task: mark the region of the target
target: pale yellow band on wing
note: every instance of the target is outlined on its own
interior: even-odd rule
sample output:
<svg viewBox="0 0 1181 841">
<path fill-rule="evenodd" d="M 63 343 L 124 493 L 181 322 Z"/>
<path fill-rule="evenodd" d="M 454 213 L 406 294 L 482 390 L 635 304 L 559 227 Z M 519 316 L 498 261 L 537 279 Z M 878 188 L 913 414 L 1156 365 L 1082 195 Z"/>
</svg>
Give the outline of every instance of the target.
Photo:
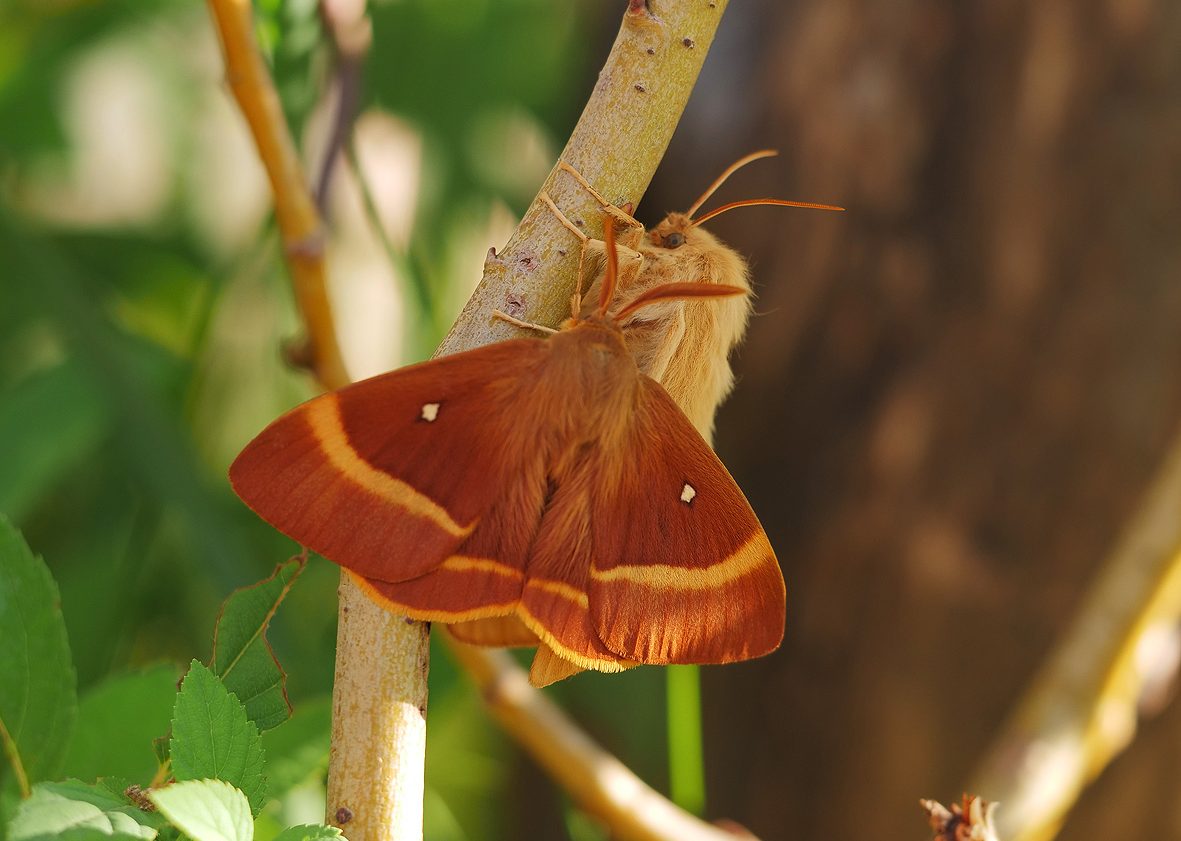
<svg viewBox="0 0 1181 841">
<path fill-rule="evenodd" d="M 389 611 L 404 616 L 420 621 L 429 622 L 454 623 L 490 618 L 512 614 L 517 605 L 516 601 L 499 604 L 490 604 L 462 611 L 450 611 L 438 609 L 423 609 L 406 604 L 387 597 L 372 583 L 364 577 L 346 569 L 345 571 L 356 584 L 365 592 L 368 597 Z"/>
<path fill-rule="evenodd" d="M 471 571 L 491 574 L 518 579 L 523 578 L 523 572 L 519 569 L 492 559 L 479 558 L 457 555 L 446 559 L 439 568 L 457 572 Z"/>
<path fill-rule="evenodd" d="M 344 429 L 337 396 L 330 394 L 310 403 L 305 412 L 309 424 L 329 462 L 352 482 L 379 497 L 400 507 L 412 515 L 428 519 L 448 533 L 460 538 L 470 535 L 476 523 L 465 526 L 456 523 L 445 509 L 407 483 L 374 467 L 362 458 L 352 446 Z"/>
<path fill-rule="evenodd" d="M 558 656 L 581 667 L 607 673 L 620 672 L 636 664 L 630 661 L 601 659 L 581 654 L 561 644 L 549 630 L 520 603 L 516 609 L 516 613 L 531 631 Z"/>
<path fill-rule="evenodd" d="M 526 588 L 533 588 L 559 596 L 575 603 L 583 609 L 588 609 L 588 598 L 586 593 L 573 586 L 563 582 L 548 579 L 530 578 L 526 584 Z"/>
<path fill-rule="evenodd" d="M 765 533 L 759 530 L 745 543 L 722 561 L 703 568 L 693 568 L 663 564 L 633 565 L 622 565 L 603 570 L 592 568 L 590 574 L 593 580 L 600 583 L 620 581 L 675 590 L 700 590 L 717 588 L 744 576 L 773 561 L 773 552 Z"/>
</svg>

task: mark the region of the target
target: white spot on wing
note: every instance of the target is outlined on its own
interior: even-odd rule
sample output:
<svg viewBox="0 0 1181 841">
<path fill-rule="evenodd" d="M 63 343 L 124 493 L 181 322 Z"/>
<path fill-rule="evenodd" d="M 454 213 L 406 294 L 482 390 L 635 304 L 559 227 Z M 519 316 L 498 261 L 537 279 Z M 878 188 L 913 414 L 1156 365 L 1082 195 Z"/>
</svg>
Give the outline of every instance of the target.
<svg viewBox="0 0 1181 841">
<path fill-rule="evenodd" d="M 428 422 L 432 422 L 437 418 L 440 405 L 439 403 L 428 403 L 423 405 L 420 418 Z"/>
<path fill-rule="evenodd" d="M 697 494 L 696 490 L 690 484 L 686 482 L 683 487 L 680 497 L 681 501 L 687 504 L 691 503 Z"/>
</svg>

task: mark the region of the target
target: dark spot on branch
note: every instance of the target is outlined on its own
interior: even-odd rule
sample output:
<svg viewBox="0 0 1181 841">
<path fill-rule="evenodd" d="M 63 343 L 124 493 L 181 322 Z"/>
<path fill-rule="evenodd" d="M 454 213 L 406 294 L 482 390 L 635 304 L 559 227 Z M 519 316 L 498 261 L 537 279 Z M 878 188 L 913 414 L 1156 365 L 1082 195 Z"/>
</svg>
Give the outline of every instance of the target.
<svg viewBox="0 0 1181 841">
<path fill-rule="evenodd" d="M 688 37 L 686 37 L 682 40 L 682 44 L 687 48 L 692 49 L 695 45 L 694 40 Z"/>
<path fill-rule="evenodd" d="M 655 51 L 656 52 L 654 48 L 649 47 L 648 49 L 647 47 L 646 53 L 651 56 L 651 55 L 655 55 Z"/>
<path fill-rule="evenodd" d="M 508 315 L 520 319 L 525 315 L 525 300 L 519 295 L 511 292 L 506 294 L 502 304 L 502 310 Z"/>
<path fill-rule="evenodd" d="M 325 254 L 325 237 L 322 231 L 317 231 L 311 234 L 285 244 L 285 252 L 291 258 L 297 260 L 318 260 Z"/>
<path fill-rule="evenodd" d="M 638 83 L 633 86 L 635 90 L 641 93 L 646 93 L 646 88 L 642 84 Z"/>
<path fill-rule="evenodd" d="M 352 820 L 354 816 L 352 810 L 344 806 L 340 806 L 336 811 L 334 816 L 336 825 L 342 825 L 346 824 Z"/>
</svg>

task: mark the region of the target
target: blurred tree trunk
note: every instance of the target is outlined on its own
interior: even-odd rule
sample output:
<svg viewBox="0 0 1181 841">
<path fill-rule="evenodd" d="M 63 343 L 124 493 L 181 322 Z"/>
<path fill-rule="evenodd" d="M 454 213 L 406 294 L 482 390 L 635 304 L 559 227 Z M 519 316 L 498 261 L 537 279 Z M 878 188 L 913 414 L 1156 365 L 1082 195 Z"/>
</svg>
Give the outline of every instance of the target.
<svg viewBox="0 0 1181 841">
<path fill-rule="evenodd" d="M 780 162 L 737 177 L 727 196 L 769 195 L 845 204 L 846 217 L 767 210 L 735 212 L 710 227 L 752 256 L 760 296 L 750 338 L 738 362 L 739 387 L 721 415 L 718 448 L 762 516 L 785 568 L 789 599 L 787 639 L 779 655 L 750 665 L 706 670 L 710 813 L 742 817 L 762 838 L 918 838 L 924 833 L 917 797 L 956 798 L 1002 720 L 1046 654 L 1135 504 L 1181 418 L 1181 5 L 1165 0 L 973 0 L 796 0 L 735 5 L 646 210 L 677 206 L 733 156 L 769 144 L 784 150 Z M 1064 838 L 1175 837 L 1181 815 L 1158 804 L 1177 789 L 1178 713 L 1151 726 L 1169 739 L 1140 739 L 1083 804 L 1089 819 L 1069 822 Z M 740 127 L 697 155 L 687 147 L 721 126 Z M 750 78 L 735 80 L 722 65 L 751 55 Z M 1137 786 L 1134 769 L 1172 782 Z M 727 51 L 727 36 L 762 39 Z"/>
</svg>

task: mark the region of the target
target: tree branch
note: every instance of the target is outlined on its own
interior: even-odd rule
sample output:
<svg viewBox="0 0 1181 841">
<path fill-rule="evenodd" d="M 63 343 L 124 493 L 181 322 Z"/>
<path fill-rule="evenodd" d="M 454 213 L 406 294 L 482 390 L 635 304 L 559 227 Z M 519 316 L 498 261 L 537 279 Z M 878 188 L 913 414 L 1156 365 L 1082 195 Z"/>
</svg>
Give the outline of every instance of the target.
<svg viewBox="0 0 1181 841">
<path fill-rule="evenodd" d="M 614 44 L 589 99 L 560 157 L 578 170 L 597 190 L 617 205 L 638 204 L 665 151 L 691 93 L 728 0 L 631 0 Z M 536 323 L 553 324 L 568 316 L 577 262 L 577 240 L 539 200 L 534 200 L 501 254 L 489 256 L 481 282 L 437 352 L 438 356 L 517 336 L 517 329 L 489 316 L 496 308 Z M 602 228 L 602 213 L 587 192 L 555 166 L 542 186 L 568 218 L 581 223 L 588 234 L 598 235 Z M 509 301 L 524 301 L 524 313 L 512 311 Z"/>
<path fill-rule="evenodd" d="M 577 728 L 557 705 L 530 685 L 524 671 L 503 651 L 492 651 L 452 642 L 451 650 L 481 690 L 482 696 L 499 723 L 565 788 L 583 809 L 609 826 L 612 838 L 622 841 L 758 841 L 753 836 L 733 825 L 725 829 L 701 821 L 664 798 Z"/>
<path fill-rule="evenodd" d="M 1148 689 L 1169 684 L 1177 665 L 1172 658 L 1153 657 L 1147 644 L 1175 634 L 1181 609 L 1181 439 L 1177 437 L 1138 514 L 1104 565 L 1070 628 L 1025 695 L 986 758 L 971 788 L 1002 804 L 996 816 L 1001 837 L 1015 841 L 1041 841 L 1051 838 L 1083 789 L 1134 738 L 1139 707 Z"/>
</svg>

